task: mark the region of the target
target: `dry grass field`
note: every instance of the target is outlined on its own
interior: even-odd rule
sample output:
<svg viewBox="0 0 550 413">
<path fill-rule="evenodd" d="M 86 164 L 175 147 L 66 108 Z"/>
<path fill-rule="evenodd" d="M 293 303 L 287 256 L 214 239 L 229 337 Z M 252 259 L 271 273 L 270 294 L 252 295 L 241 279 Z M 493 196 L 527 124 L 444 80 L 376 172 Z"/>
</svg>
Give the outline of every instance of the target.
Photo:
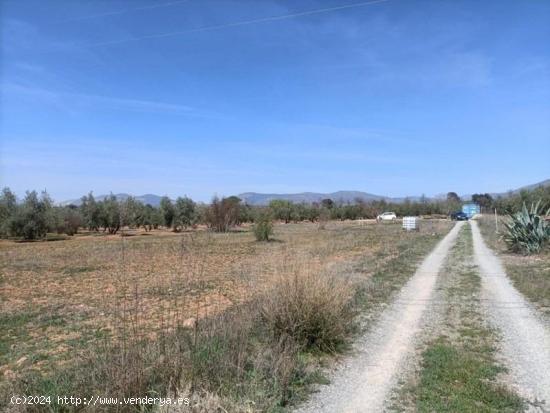
<svg viewBox="0 0 550 413">
<path fill-rule="evenodd" d="M 127 382 L 95 372 L 94 377 L 106 386 L 100 390 L 125 394 L 151 390 L 168 391 L 162 387 L 188 388 L 190 392 L 204 391 L 229 400 L 224 404 L 253 400 L 259 410 L 277 410 L 272 406 L 282 406 L 296 395 L 287 388 L 307 385 L 304 374 L 296 375 L 296 359 L 309 375 L 310 356 L 305 356 L 301 344 L 291 351 L 278 341 L 284 361 L 292 354 L 289 379 L 280 395 L 271 384 L 268 392 L 256 382 L 266 379 L 256 377 L 246 390 L 235 390 L 235 376 L 222 383 L 220 378 L 213 379 L 203 372 L 209 368 L 193 357 L 180 363 L 191 363 L 192 381 L 187 374 L 171 375 L 169 379 L 150 375 L 149 355 L 153 360 L 164 360 L 161 356 L 141 353 L 138 361 L 130 361 L 126 342 L 165 346 L 171 336 L 181 329 L 191 331 L 191 347 L 198 349 L 198 325 L 208 325 L 210 342 L 220 326 L 237 325 L 244 331 L 247 351 L 254 354 L 254 366 L 260 353 L 265 358 L 262 348 L 263 333 L 250 344 L 251 330 L 258 324 L 255 313 L 263 314 L 261 325 L 273 323 L 273 331 L 279 331 L 281 318 L 277 318 L 278 293 L 287 298 L 293 294 L 316 297 L 326 291 L 328 304 L 334 291 L 350 291 L 355 307 L 368 308 L 384 301 L 411 276 L 417 263 L 451 227 L 447 221 L 424 221 L 419 232 L 404 232 L 398 223 L 355 222 L 329 222 L 324 230 L 312 223 L 276 224 L 274 242 L 256 242 L 248 226 L 223 235 L 200 230 L 178 234 L 161 230 L 149 232 L 127 231 L 125 235 L 81 234 L 67 240 L 28 243 L 0 242 L 0 290 L 1 304 L 0 327 L 0 388 L 6 394 L 14 390 L 56 392 L 78 389 L 74 376 L 85 382 L 89 391 L 99 390 L 85 376 L 95 369 L 99 354 L 115 348 L 124 348 L 119 367 L 139 370 L 140 383 L 131 388 L 109 388 L 109 381 Z M 242 382 L 250 381 L 250 364 L 240 350 L 236 357 L 245 359 L 237 375 Z M 321 274 L 331 276 L 326 283 L 315 281 L 315 295 L 307 281 L 299 288 L 300 280 L 318 280 Z M 258 307 L 249 304 L 262 297 L 271 297 Z M 285 325 L 282 329 L 291 336 L 296 330 Z M 235 314 L 245 314 L 248 321 L 236 320 Z M 167 353 L 184 352 L 181 345 Z M 59 377 L 72 377 L 69 385 Z M 283 374 L 279 363 L 274 375 Z M 89 365 L 83 374 L 82 363 Z M 200 386 L 194 379 L 200 375 Z M 326 348 L 336 350 L 331 343 Z M 286 316 L 293 312 L 286 308 Z M 175 376 L 181 383 L 173 383 Z"/>
</svg>

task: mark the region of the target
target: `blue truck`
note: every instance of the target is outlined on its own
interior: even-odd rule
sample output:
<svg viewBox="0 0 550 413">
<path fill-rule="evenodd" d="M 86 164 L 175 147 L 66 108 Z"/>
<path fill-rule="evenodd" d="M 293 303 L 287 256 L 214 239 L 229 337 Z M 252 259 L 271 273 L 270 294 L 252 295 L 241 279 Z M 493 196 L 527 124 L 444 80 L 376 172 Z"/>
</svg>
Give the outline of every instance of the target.
<svg viewBox="0 0 550 413">
<path fill-rule="evenodd" d="M 469 204 L 464 204 L 462 207 L 462 212 L 468 216 L 468 218 L 472 218 L 475 215 L 480 213 L 480 207 L 478 204 L 472 203 L 467 203 Z"/>
</svg>

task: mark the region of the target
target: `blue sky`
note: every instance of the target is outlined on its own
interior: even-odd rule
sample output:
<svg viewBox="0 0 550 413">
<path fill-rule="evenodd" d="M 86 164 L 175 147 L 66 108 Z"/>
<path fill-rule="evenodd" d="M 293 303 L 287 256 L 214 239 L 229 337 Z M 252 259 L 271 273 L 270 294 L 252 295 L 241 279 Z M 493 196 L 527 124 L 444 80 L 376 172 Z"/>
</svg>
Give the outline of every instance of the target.
<svg viewBox="0 0 550 413">
<path fill-rule="evenodd" d="M 1 4 L 2 44 L 0 82 L 0 183 L 23 195 L 26 189 L 47 189 L 57 201 L 74 198 L 92 190 L 97 194 L 116 192 L 186 195 L 206 202 L 213 194 L 226 195 L 248 191 L 267 192 L 329 191 L 352 189 L 392 196 L 506 190 L 550 178 L 550 1 L 433 1 L 391 0 L 370 2 L 325 0 L 276 1 L 142 0 L 122 1 L 4 0 Z"/>
</svg>

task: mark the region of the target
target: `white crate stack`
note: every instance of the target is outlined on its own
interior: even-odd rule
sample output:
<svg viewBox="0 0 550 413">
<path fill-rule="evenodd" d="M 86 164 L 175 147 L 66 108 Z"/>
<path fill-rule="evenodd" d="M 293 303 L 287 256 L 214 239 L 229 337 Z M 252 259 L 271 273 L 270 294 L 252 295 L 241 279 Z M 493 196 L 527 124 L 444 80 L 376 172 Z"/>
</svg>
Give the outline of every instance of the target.
<svg viewBox="0 0 550 413">
<path fill-rule="evenodd" d="M 417 230 L 419 229 L 418 224 L 419 224 L 418 219 L 418 217 L 408 216 L 410 217 L 404 217 L 403 220 L 402 224 L 402 228 L 408 231 L 413 230 Z"/>
</svg>

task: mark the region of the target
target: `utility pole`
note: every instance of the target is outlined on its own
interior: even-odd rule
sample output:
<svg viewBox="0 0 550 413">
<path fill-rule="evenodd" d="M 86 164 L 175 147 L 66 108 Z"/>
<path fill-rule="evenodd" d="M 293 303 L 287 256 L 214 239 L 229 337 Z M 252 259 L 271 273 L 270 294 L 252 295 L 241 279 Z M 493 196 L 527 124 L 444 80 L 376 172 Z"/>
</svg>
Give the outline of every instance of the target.
<svg viewBox="0 0 550 413">
<path fill-rule="evenodd" d="M 498 234 L 499 230 L 498 232 L 498 219 L 497 210 L 496 208 L 494 209 L 495 219 L 496 233 Z"/>
</svg>

